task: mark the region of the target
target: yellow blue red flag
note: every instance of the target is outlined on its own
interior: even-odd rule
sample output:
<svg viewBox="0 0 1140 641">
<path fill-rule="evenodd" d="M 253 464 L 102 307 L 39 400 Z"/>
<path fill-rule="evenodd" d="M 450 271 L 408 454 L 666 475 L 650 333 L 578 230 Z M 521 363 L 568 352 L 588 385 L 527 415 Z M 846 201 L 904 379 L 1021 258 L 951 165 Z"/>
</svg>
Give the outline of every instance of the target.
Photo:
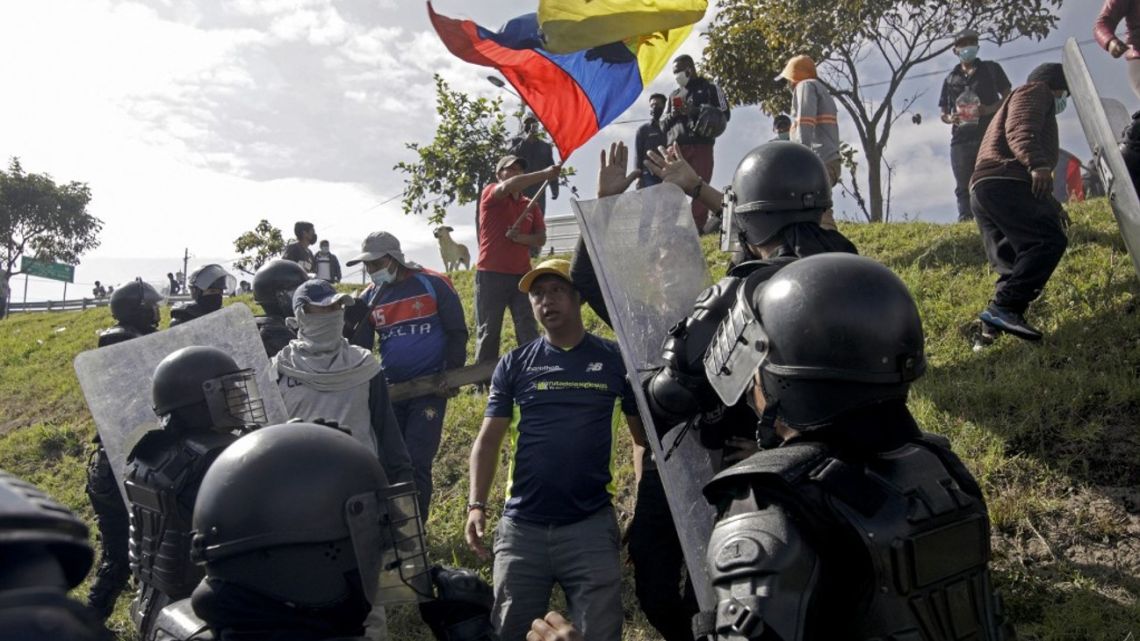
<svg viewBox="0 0 1140 641">
<path fill-rule="evenodd" d="M 430 20 L 444 44 L 454 55 L 468 62 L 497 69 L 518 92 L 552 137 L 563 160 L 626 110 L 665 66 L 692 29 L 691 25 L 565 54 L 555 54 L 544 48 L 536 12 L 510 19 L 498 32 L 489 31 L 470 20 L 459 20 L 437 14 L 429 3 L 428 8 Z"/>
<path fill-rule="evenodd" d="M 539 0 L 538 20 L 544 39 L 544 49 L 553 53 L 567 53 L 627 40 L 645 34 L 664 32 L 696 23 L 703 17 L 707 7 L 707 0 Z"/>
</svg>

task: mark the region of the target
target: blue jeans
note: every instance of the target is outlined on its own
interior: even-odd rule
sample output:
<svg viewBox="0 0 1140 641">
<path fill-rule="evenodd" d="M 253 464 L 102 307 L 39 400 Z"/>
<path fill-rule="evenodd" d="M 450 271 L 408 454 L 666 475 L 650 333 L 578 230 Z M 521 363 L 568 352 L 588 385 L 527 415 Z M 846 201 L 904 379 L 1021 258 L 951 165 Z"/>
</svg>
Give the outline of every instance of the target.
<svg viewBox="0 0 1140 641">
<path fill-rule="evenodd" d="M 613 507 L 607 507 L 577 522 L 562 526 L 533 524 L 503 516 L 495 531 L 493 578 L 495 597 L 491 621 L 503 641 L 523 641 L 534 619 L 543 617 L 547 613 L 554 583 L 558 583 L 565 593 L 571 621 L 588 641 L 620 641 L 623 618 L 621 595 L 620 535 Z"/>
<path fill-rule="evenodd" d="M 392 406 L 412 464 L 414 480 L 418 491 L 419 508 L 424 524 L 427 520 L 433 488 L 432 473 L 434 459 L 440 446 L 447 399 L 433 395 L 429 395 L 395 402 Z"/>
</svg>

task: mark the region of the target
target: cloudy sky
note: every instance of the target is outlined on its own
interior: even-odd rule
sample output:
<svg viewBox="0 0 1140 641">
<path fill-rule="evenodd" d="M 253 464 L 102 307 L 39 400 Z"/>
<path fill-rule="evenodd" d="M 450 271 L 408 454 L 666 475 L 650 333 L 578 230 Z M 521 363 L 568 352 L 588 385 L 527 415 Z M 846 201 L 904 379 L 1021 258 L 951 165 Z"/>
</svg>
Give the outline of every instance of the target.
<svg viewBox="0 0 1140 641">
<path fill-rule="evenodd" d="M 431 267 L 442 267 L 427 221 L 404 215 L 393 197 L 402 190 L 402 178 L 391 167 L 410 156 L 403 143 L 429 141 L 435 128 L 432 74 L 439 72 L 455 89 L 516 100 L 484 80 L 490 70 L 461 62 L 449 55 L 430 28 L 424 3 L 410 0 L 40 0 L 0 3 L 0 59 L 4 60 L 5 98 L 0 104 L 0 156 L 19 156 L 26 171 L 51 173 L 58 181 L 87 181 L 95 194 L 89 210 L 105 222 L 101 245 L 79 265 L 75 286 L 86 292 L 95 279 L 117 284 L 138 275 L 151 282 L 178 268 L 185 248 L 191 253 L 190 265 L 233 259 L 232 240 L 264 217 L 290 234 L 294 220 L 311 220 L 343 260 L 368 232 L 384 228 L 400 237 L 411 257 Z M 910 80 L 905 86 L 911 93 L 925 91 L 916 108 L 924 123 L 899 122 L 886 155 L 896 167 L 892 208 L 895 216 L 943 222 L 955 218 L 948 158 L 948 128 L 936 120 L 940 77 Z M 727 183 L 738 159 L 752 146 L 770 138 L 769 119 L 752 106 L 738 107 L 716 151 L 715 185 Z M 983 45 L 982 57 L 1000 59 L 1060 46 L 1069 35 L 1087 41 L 1099 2 L 1067 0 L 1058 30 L 1044 42 L 1021 42 L 1001 48 Z M 436 0 L 437 11 L 495 27 L 526 9 L 520 2 Z M 611 125 L 568 161 L 580 172 L 575 182 L 584 196 L 593 193 L 598 151 L 612 140 L 632 141 L 637 124 Z M 1122 65 L 1088 43 L 1083 47 L 1102 93 L 1136 107 Z M 1059 48 L 1002 63 L 1016 86 L 1040 61 L 1060 61 Z M 1061 118 L 1063 146 L 1086 158 L 1089 154 L 1072 109 Z M 471 207 L 463 207 L 448 217 L 458 240 L 475 248 Z M 60 285 L 32 280 L 28 298 L 59 297 Z M 955 63 L 949 54 L 915 73 L 942 71 Z M 570 213 L 566 197 L 548 204 L 548 217 Z M 644 96 L 619 120 L 645 117 Z M 671 90 L 672 77 L 665 73 L 646 93 Z M 704 41 L 693 35 L 681 50 L 699 56 Z M 19 300 L 23 283 L 15 279 L 12 299 Z M 850 202 L 839 207 L 854 216 Z"/>
</svg>

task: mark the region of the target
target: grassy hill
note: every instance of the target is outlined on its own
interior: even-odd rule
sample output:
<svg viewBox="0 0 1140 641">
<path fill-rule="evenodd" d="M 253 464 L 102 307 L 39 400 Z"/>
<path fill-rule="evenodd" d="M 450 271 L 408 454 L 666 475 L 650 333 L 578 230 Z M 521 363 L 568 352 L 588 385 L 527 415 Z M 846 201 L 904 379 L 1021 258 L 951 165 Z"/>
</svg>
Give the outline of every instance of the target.
<svg viewBox="0 0 1140 641">
<path fill-rule="evenodd" d="M 1140 316 L 1140 286 L 1104 200 L 1071 207 L 1070 248 L 1031 317 L 1047 334 L 1037 346 L 1006 337 L 981 354 L 971 352 L 970 338 L 978 328 L 976 314 L 987 302 L 993 285 L 974 226 L 925 224 L 847 225 L 843 229 L 865 254 L 882 261 L 900 274 L 914 292 L 924 319 L 930 368 L 912 395 L 911 407 L 926 430 L 946 435 L 984 486 L 993 523 L 996 580 L 1022 639 L 1133 639 L 1140 631 Z M 0 323 L 0 467 L 35 482 L 90 521 L 91 515 L 83 490 L 86 453 L 93 428 L 70 363 L 77 353 L 95 347 L 97 330 L 112 323 L 108 312 L 104 309 L 69 313 L 19 314 Z M 463 545 L 468 451 L 482 416 L 483 398 L 467 391 L 450 402 L 444 439 L 435 468 L 436 496 L 428 528 L 433 559 L 489 571 Z M 626 579 L 627 640 L 657 638 L 637 609 L 628 569 Z M 430 636 L 407 608 L 392 613 L 392 632 L 400 639 L 426 639 Z M 633 511 L 632 467 L 626 459 L 618 470 L 618 510 L 624 524 Z M 454 274 L 471 323 L 472 274 Z M 709 244 L 705 247 L 716 276 L 723 273 L 725 261 Z M 127 631 L 124 596 L 112 626 Z M 587 310 L 587 324 L 598 333 L 609 333 Z M 513 346 L 513 332 L 507 327 L 503 349 Z M 501 502 L 503 472 L 493 496 Z"/>
</svg>

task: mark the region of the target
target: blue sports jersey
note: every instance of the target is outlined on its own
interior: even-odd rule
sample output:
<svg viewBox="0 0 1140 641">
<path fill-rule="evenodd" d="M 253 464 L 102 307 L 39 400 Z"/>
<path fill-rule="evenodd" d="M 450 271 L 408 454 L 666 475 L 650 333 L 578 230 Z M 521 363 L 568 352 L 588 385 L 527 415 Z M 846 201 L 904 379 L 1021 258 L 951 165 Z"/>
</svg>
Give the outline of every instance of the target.
<svg viewBox="0 0 1140 641">
<path fill-rule="evenodd" d="M 619 400 L 622 413 L 635 416 L 637 409 L 617 344 L 589 334 L 576 346 L 565 351 L 540 338 L 503 356 L 494 370 L 486 417 L 513 418 L 509 438 L 512 450 L 505 516 L 534 523 L 561 525 L 576 522 L 611 504 L 614 431 L 620 422 L 614 413 Z"/>
<path fill-rule="evenodd" d="M 446 366 L 448 340 L 444 317 L 458 315 L 458 323 L 463 326 L 462 308 L 450 283 L 445 277 L 424 270 L 415 272 L 409 277 L 384 287 L 378 292 L 373 285 L 362 296 L 370 305 L 368 323 L 379 337 L 379 349 L 381 364 L 388 383 L 395 383 L 442 371 Z"/>
</svg>

